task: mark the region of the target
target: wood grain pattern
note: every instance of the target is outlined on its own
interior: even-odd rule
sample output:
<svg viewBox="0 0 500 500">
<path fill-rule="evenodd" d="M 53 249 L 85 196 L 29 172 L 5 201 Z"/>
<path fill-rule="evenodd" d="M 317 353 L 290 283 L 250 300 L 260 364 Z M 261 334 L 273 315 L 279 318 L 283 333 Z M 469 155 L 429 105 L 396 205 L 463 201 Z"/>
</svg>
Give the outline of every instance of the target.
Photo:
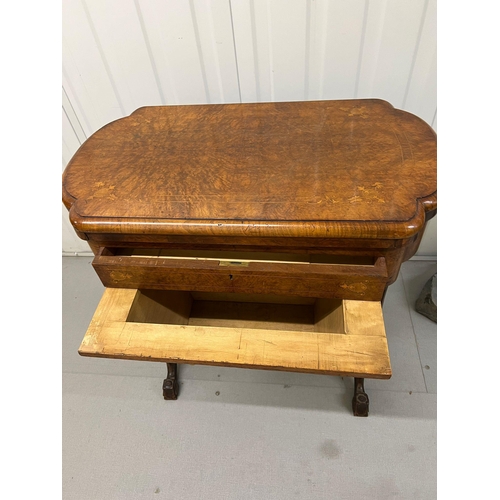
<svg viewBox="0 0 500 500">
<path fill-rule="evenodd" d="M 315 301 L 315 330 L 319 332 L 345 333 L 345 325 L 344 320 L 345 316 L 344 311 L 344 307 L 345 301 L 341 300 L 328 300 L 319 298 Z"/>
<path fill-rule="evenodd" d="M 315 331 L 313 307 L 308 305 L 260 303 L 257 298 L 257 302 L 245 302 L 208 300 L 194 301 L 188 324 L 192 326 L 199 326 L 261 329 L 268 330 L 309 331 Z"/>
<path fill-rule="evenodd" d="M 192 298 L 189 292 L 160 291 L 152 290 L 145 290 L 141 291 L 137 291 L 127 319 L 130 322 L 150 323 L 173 324 L 188 324 L 192 303 Z"/>
<path fill-rule="evenodd" d="M 218 105 L 145 107 L 100 129 L 83 144 L 66 168 L 63 178 L 63 199 L 74 227 L 83 233 L 267 237 L 350 238 L 408 238 L 422 230 L 428 212 L 436 209 L 436 137 L 434 131 L 416 116 L 395 109 L 384 100 L 360 100 Z"/>
<path fill-rule="evenodd" d="M 104 285 L 113 288 L 134 288 L 244 293 L 257 293 L 311 297 L 342 298 L 354 300 L 381 300 L 387 281 L 387 271 L 384 258 L 379 258 L 373 265 L 323 264 L 253 261 L 246 261 L 244 266 L 236 265 L 221 265 L 220 260 L 161 258 L 153 258 L 98 254 L 94 259 L 93 266 Z"/>
<path fill-rule="evenodd" d="M 369 306 L 362 318 L 354 314 L 345 317 L 345 327 L 350 333 L 332 333 L 240 327 L 199 326 L 134 322 L 127 322 L 138 291 L 129 289 L 107 289 L 104 294 L 79 349 L 80 355 L 87 356 L 180 363 L 203 364 L 281 370 L 349 376 L 388 379 L 391 375 L 390 360 L 380 307 Z M 158 306 L 168 308 L 168 301 Z M 359 302 L 357 306 L 361 307 L 368 303 Z M 349 300 L 345 304 L 349 310 Z M 158 314 L 150 310 L 150 314 Z M 258 326 L 255 321 L 252 326 Z"/>
</svg>

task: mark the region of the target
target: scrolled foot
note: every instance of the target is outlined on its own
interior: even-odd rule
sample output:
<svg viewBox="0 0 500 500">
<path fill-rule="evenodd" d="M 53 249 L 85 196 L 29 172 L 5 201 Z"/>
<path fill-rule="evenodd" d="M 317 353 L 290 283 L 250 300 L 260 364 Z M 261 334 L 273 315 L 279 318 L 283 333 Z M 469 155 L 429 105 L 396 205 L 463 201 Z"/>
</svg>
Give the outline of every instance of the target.
<svg viewBox="0 0 500 500">
<path fill-rule="evenodd" d="M 364 379 L 360 378 L 355 378 L 354 383 L 354 396 L 352 402 L 353 415 L 361 417 L 367 417 L 369 412 L 369 399 L 367 395 L 364 390 Z"/>
<path fill-rule="evenodd" d="M 163 383 L 163 396 L 165 400 L 177 400 L 179 390 L 179 386 L 177 376 L 177 364 L 171 363 L 167 363 L 167 377 Z"/>
</svg>

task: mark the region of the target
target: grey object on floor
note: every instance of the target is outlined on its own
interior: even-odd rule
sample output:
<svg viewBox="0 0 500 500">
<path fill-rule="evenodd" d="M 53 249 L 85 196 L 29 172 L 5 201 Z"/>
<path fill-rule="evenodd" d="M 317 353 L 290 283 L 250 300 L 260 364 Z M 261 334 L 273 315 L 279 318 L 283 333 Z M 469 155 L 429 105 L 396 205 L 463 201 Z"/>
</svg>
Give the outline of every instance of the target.
<svg viewBox="0 0 500 500">
<path fill-rule="evenodd" d="M 437 272 L 428 280 L 415 304 L 416 311 L 432 320 L 437 323 Z"/>
</svg>

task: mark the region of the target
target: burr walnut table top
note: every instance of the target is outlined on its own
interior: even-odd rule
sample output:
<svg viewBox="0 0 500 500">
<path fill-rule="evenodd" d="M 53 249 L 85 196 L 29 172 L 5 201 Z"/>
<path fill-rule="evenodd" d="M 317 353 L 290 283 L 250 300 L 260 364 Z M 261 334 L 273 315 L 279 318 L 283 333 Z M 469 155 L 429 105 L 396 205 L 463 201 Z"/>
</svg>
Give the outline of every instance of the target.
<svg viewBox="0 0 500 500">
<path fill-rule="evenodd" d="M 76 153 L 63 174 L 63 200 L 70 212 L 70 219 L 76 230 L 83 233 L 285 237 L 292 236 L 339 238 L 407 238 L 421 231 L 426 220 L 437 208 L 436 185 L 436 134 L 426 123 L 412 114 L 395 109 L 384 100 L 370 99 L 335 101 L 142 107 L 127 117 L 110 123 L 93 134 Z"/>
</svg>

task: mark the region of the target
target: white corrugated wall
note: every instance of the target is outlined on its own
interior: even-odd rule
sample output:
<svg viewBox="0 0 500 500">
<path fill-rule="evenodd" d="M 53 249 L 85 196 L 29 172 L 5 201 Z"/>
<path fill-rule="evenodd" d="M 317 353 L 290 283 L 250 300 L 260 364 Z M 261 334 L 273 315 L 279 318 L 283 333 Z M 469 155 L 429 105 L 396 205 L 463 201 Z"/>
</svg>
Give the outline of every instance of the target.
<svg viewBox="0 0 500 500">
<path fill-rule="evenodd" d="M 86 138 L 110 121 L 126 116 L 139 107 L 149 105 L 367 98 L 383 98 L 396 107 L 416 114 L 436 129 L 437 121 L 436 86 L 436 0 L 63 0 L 63 73 L 62 92 L 63 168 Z M 76 237 L 63 206 L 63 252 L 89 252 L 88 244 Z M 428 224 L 418 255 L 436 255 L 436 217 Z"/>
</svg>

